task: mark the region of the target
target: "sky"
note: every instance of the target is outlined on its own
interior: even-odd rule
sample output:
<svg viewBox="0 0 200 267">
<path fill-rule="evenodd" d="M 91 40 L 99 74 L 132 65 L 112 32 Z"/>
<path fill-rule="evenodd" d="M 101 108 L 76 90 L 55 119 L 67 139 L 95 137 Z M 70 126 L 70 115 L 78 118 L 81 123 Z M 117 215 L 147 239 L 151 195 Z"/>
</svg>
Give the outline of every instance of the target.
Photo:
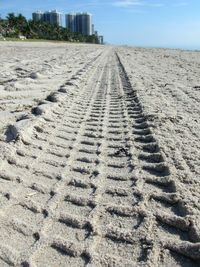
<svg viewBox="0 0 200 267">
<path fill-rule="evenodd" d="M 164 47 L 190 49 L 200 49 L 200 0 L 106 0 L 33 0 L 0 0 L 0 13 L 3 18 L 10 12 L 21 13 L 29 19 L 33 11 L 39 10 L 43 11 L 56 9 L 64 14 L 70 12 L 88 12 L 92 13 L 95 26 L 100 35 L 104 35 L 104 38 L 107 43 L 119 45 L 141 46 L 146 47 Z"/>
</svg>

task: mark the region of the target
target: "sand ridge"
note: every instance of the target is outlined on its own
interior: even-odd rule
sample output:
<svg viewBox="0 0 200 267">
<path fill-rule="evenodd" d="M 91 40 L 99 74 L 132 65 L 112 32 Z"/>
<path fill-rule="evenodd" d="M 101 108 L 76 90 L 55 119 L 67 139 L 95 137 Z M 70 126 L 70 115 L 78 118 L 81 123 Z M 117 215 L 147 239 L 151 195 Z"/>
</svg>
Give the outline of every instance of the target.
<svg viewBox="0 0 200 267">
<path fill-rule="evenodd" d="M 32 102 L 29 108 L 22 106 L 23 114 L 29 114 L 20 120 L 14 115 L 9 124 L 2 123 L 0 185 L 0 218 L 1 222 L 0 237 L 0 266 L 152 266 L 198 266 L 200 258 L 200 237 L 198 205 L 187 184 L 182 182 L 182 175 L 166 148 L 164 128 L 156 127 L 158 122 L 151 119 L 150 99 L 159 101 L 156 90 L 149 95 L 148 87 L 141 91 L 145 85 L 139 80 L 140 62 L 133 68 L 133 58 L 138 55 L 142 57 L 137 50 L 130 48 L 115 48 L 107 46 L 73 45 L 49 45 L 48 50 L 55 49 L 58 54 L 64 49 L 68 50 L 59 57 L 63 65 L 56 77 L 57 69 L 51 70 L 53 82 L 52 90 L 46 92 L 36 104 Z M 74 50 L 78 51 L 75 57 L 71 75 L 65 74 L 65 65 L 66 59 Z M 33 53 L 36 49 L 41 50 L 41 65 L 44 61 L 43 48 L 44 44 L 22 44 Z M 46 72 L 38 71 L 37 81 Z M 84 65 L 80 67 L 80 57 L 84 61 Z M 11 44 L 8 50 L 15 49 Z M 2 78 L 3 89 L 6 83 Z M 198 188 L 195 192 L 198 197 Z M 152 56 L 150 50 L 148 56 Z"/>
</svg>

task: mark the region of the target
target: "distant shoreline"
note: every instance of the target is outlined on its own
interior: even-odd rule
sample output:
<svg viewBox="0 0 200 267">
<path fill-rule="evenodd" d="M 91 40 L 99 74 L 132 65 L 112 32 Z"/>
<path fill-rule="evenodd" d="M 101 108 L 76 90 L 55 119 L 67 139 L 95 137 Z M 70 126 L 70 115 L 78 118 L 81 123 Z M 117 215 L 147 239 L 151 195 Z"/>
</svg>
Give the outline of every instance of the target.
<svg viewBox="0 0 200 267">
<path fill-rule="evenodd" d="M 182 47 L 173 47 L 165 46 L 167 47 L 163 46 L 146 46 L 140 45 L 142 46 L 138 45 L 128 45 L 124 44 L 120 45 L 119 44 L 117 45 L 113 45 L 116 46 L 128 47 L 133 48 L 133 47 L 136 48 L 151 49 L 163 49 L 176 50 L 191 51 L 200 52 L 200 48 L 194 48 L 184 47 L 186 48 Z"/>
<path fill-rule="evenodd" d="M 195 52 L 200 52 L 200 48 L 198 49 L 192 48 L 188 48 L 164 47 L 143 46 L 140 46 L 136 45 L 136 46 L 132 45 L 128 45 L 122 44 L 124 45 L 107 44 L 109 45 L 119 47 L 127 47 L 139 49 L 151 49 L 168 50 L 182 51 Z M 24 43 L 33 42 L 37 42 L 42 43 L 40 42 L 51 43 L 59 43 L 76 44 L 86 44 L 87 43 L 82 42 L 73 42 L 57 40 L 38 39 L 31 39 L 21 40 L 18 38 L 6 38 L 6 40 L 0 39 L 0 42 L 19 42 Z"/>
</svg>

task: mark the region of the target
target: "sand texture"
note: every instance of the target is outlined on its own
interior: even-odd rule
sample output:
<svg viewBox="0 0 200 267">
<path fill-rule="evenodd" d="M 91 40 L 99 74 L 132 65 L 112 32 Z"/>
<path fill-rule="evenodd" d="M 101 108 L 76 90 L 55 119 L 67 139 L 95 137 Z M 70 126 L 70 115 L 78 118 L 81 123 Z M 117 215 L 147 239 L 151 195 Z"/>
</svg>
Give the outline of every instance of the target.
<svg viewBox="0 0 200 267">
<path fill-rule="evenodd" d="M 200 53 L 175 50 L 133 48 L 76 44 L 36 43 L 17 43 L 1 42 L 0 47 L 0 102 L 0 266 L 35 267 L 123 266 L 136 267 L 200 267 L 200 142 L 200 92 Z"/>
</svg>

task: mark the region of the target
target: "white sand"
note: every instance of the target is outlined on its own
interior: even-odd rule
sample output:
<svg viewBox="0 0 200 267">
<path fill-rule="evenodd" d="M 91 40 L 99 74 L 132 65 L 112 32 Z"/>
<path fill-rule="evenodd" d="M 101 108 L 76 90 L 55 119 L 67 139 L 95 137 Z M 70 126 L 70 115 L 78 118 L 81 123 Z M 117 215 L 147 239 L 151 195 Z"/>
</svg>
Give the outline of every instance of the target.
<svg viewBox="0 0 200 267">
<path fill-rule="evenodd" d="M 166 266 L 200 266 L 200 198 L 199 176 L 200 172 L 199 149 L 200 126 L 199 122 L 200 80 L 199 75 L 200 53 L 175 50 L 149 49 L 87 45 L 44 43 L 18 43 L 0 42 L 0 91 L 1 95 L 0 126 L 1 139 L 0 144 L 1 161 L 0 172 L 0 266 L 73 266 L 139 266 L 143 267 Z"/>
</svg>

